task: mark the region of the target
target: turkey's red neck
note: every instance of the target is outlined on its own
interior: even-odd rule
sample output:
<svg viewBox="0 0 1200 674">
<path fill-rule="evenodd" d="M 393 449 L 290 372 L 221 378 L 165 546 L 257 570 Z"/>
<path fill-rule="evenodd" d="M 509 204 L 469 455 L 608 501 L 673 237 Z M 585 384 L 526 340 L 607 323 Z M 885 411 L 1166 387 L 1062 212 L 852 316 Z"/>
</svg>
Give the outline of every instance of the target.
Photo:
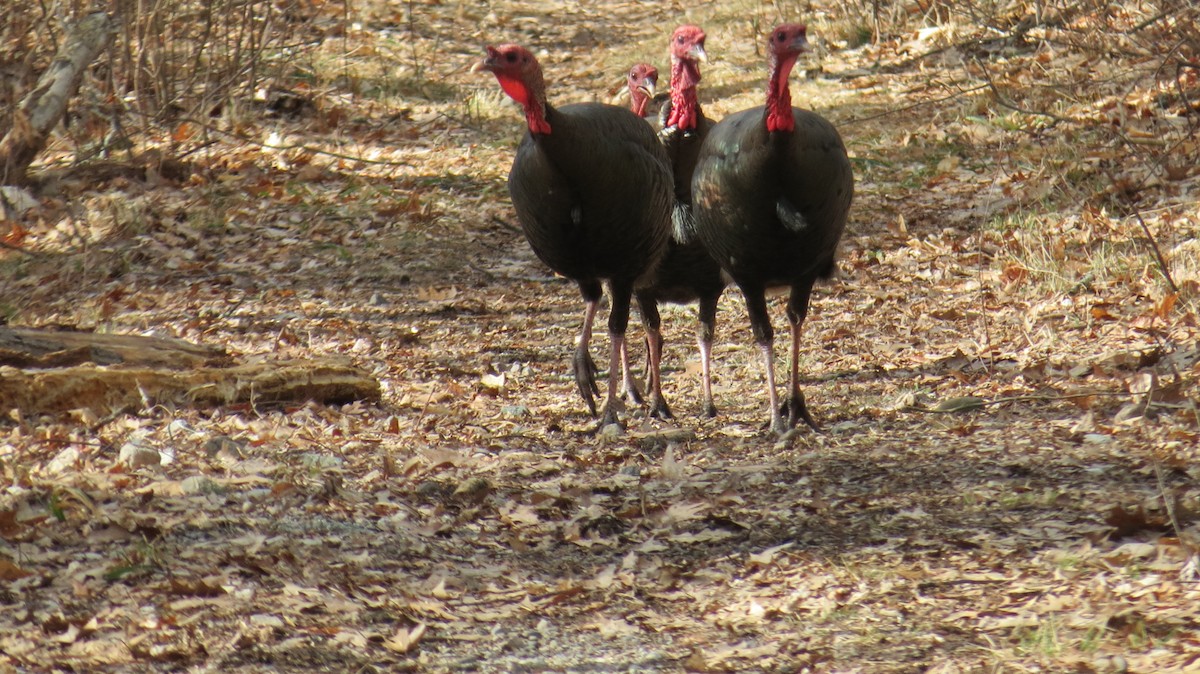
<svg viewBox="0 0 1200 674">
<path fill-rule="evenodd" d="M 696 88 L 701 79 L 698 64 L 693 60 L 673 58 L 670 88 L 671 109 L 665 126 L 678 128 L 682 130 L 695 129 L 698 123 L 699 107 Z"/>
<path fill-rule="evenodd" d="M 770 74 L 768 83 L 766 127 L 768 132 L 790 132 L 794 130 L 794 123 L 788 79 L 798 55 L 793 54 L 781 57 L 772 54 L 770 60 Z"/>
<path fill-rule="evenodd" d="M 631 89 L 631 108 L 634 113 L 640 117 L 644 117 L 646 113 L 646 109 L 649 103 L 650 98 L 637 89 Z"/>
<path fill-rule="evenodd" d="M 501 88 L 512 98 L 523 107 L 530 133 L 551 134 L 551 128 L 545 117 L 546 105 L 543 84 L 539 81 L 528 83 L 522 79 L 498 72 L 496 76 Z"/>
</svg>

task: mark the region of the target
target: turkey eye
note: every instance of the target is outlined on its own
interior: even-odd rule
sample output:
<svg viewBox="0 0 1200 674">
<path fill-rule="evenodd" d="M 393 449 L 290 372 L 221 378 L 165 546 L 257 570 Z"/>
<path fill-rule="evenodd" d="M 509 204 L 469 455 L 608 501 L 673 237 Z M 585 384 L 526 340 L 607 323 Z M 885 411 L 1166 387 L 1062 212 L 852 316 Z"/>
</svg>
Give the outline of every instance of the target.
<svg viewBox="0 0 1200 674">
<path fill-rule="evenodd" d="M 676 38 L 676 42 L 682 45 L 685 41 L 685 37 L 681 35 Z"/>
<path fill-rule="evenodd" d="M 511 63 L 511 62 L 515 62 L 516 58 L 515 54 L 510 52 L 506 56 L 507 61 Z"/>
</svg>

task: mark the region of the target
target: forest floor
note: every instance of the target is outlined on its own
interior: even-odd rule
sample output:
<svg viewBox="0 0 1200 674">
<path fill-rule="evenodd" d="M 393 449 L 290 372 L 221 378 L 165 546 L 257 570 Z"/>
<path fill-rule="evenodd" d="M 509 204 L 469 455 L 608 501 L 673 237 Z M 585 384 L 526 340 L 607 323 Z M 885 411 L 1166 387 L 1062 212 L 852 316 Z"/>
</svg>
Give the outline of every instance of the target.
<svg viewBox="0 0 1200 674">
<path fill-rule="evenodd" d="M 311 57 L 313 107 L 282 119 L 248 106 L 231 134 L 189 157 L 196 170 L 185 180 L 63 179 L 19 244 L 35 255 L 0 249 L 0 306 L 12 324 L 175 336 L 247 358 L 342 357 L 382 380 L 381 403 L 194 408 L 154 403 L 124 414 L 4 415 L 0 440 L 0 671 L 467 671 L 1162 672 L 1200 669 L 1198 330 L 1200 194 L 1196 136 L 1144 89 L 1065 100 L 1051 117 L 1028 114 L 1004 97 L 1045 79 L 1037 40 L 963 58 L 947 31 L 920 31 L 874 46 L 821 49 L 792 80 L 793 99 L 837 124 L 855 161 L 856 197 L 836 279 L 817 288 L 802 350 L 805 394 L 823 428 L 779 439 L 767 433 L 763 375 L 737 290 L 721 299 L 715 360 L 716 419 L 701 418 L 693 306 L 666 309 L 665 389 L 677 419 L 647 422 L 632 408 L 625 434 L 597 434 L 568 372 L 582 310 L 576 289 L 535 260 L 517 229 L 504 181 L 524 124 L 489 74 L 468 72 L 487 43 L 518 41 L 540 49 L 552 101 L 608 100 L 635 59 L 665 67 L 665 38 L 678 22 L 701 23 L 710 37 L 700 99 L 712 118 L 761 102 L 765 65 L 755 45 L 776 17 L 757 4 L 750 17 L 719 6 L 682 13 L 669 3 L 563 3 L 530 0 L 489 5 L 421 3 L 361 10 L 360 24 Z M 1150 166 L 1113 137 L 1169 141 L 1175 154 Z M 157 452 L 159 465 L 131 468 L 119 459 L 129 445 Z M 1062 51 L 1053 56 L 1077 69 L 1112 67 Z M 1166 283 L 1145 235 L 1166 255 L 1175 289 Z M 598 329 L 592 352 L 604 363 L 608 338 Z M 820 12 L 807 18 L 814 43 L 822 40 Z"/>
</svg>

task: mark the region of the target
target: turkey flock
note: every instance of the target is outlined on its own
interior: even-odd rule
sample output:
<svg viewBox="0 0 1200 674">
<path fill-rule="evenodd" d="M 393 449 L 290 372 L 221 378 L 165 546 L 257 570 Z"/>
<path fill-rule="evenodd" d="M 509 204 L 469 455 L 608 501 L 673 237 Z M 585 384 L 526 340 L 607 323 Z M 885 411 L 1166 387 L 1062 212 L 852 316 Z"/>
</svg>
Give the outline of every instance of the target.
<svg viewBox="0 0 1200 674">
<path fill-rule="evenodd" d="M 697 339 L 702 364 L 704 416 L 716 416 L 711 383 L 711 358 L 718 300 L 731 280 L 744 296 L 753 337 L 763 356 L 771 432 L 784 436 L 801 422 L 818 429 L 800 388 L 798 361 L 801 332 L 815 281 L 833 275 L 837 247 L 845 226 L 853 194 L 853 176 L 844 143 L 834 126 L 817 114 L 792 106 L 788 78 L 798 57 L 809 48 L 804 24 L 783 24 L 767 36 L 768 73 L 765 105 L 730 114 L 717 123 L 704 115 L 699 103 L 700 64 L 707 60 L 704 30 L 694 25 L 679 26 L 670 37 L 670 93 L 656 120 L 645 117 L 657 86 L 658 71 L 649 64 L 635 64 L 628 73 L 629 108 L 590 102 L 553 106 L 547 99 L 541 66 L 529 50 L 513 43 L 490 47 L 475 69 L 493 72 L 504 92 L 523 108 L 527 131 L 518 147 L 508 179 L 509 192 L 522 229 L 534 253 L 554 271 L 577 283 L 586 308 L 572 364 L 578 390 L 592 414 L 597 415 L 597 369 L 588 346 L 604 284 L 610 294 L 608 379 L 599 428 L 618 423 L 625 400 L 645 405 L 651 417 L 669 418 L 673 415 L 663 394 L 660 368 L 663 343 L 659 303 L 698 303 Z M 766 301 L 767 289 L 789 288 L 787 311 L 791 341 L 789 385 L 782 402 L 776 389 L 772 327 Z M 630 370 L 626 329 L 635 299 L 642 319 L 648 352 L 644 394 Z"/>
</svg>

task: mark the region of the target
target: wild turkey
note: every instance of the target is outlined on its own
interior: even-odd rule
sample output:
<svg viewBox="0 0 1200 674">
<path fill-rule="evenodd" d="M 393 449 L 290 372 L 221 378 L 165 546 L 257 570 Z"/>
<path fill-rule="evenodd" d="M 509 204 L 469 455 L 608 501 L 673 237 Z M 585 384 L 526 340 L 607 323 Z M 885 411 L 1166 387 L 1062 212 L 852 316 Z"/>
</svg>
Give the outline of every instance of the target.
<svg viewBox="0 0 1200 674">
<path fill-rule="evenodd" d="M 726 284 L 719 265 L 708 253 L 696 235 L 692 209 L 692 177 L 701 145 L 714 123 L 702 114 L 697 95 L 697 86 L 701 78 L 698 63 L 708 60 L 704 48 L 706 35 L 699 26 L 685 25 L 677 28 L 670 38 L 671 69 L 670 98 L 660 113 L 661 130 L 659 136 L 671 160 L 675 199 L 672 215 L 672 236 L 666 255 L 657 270 L 650 285 L 637 288 L 635 292 L 646 328 L 652 362 L 660 359 L 663 342 L 658 304 L 664 302 L 684 304 L 698 301 L 698 320 L 697 339 L 701 357 L 703 393 L 703 414 L 712 418 L 716 414 L 711 385 L 711 356 L 718 300 Z M 664 418 L 673 416 L 661 390 L 661 379 L 651 369 L 649 383 L 649 415 Z M 627 376 L 625 387 L 636 392 Z"/>
<path fill-rule="evenodd" d="M 807 313 L 814 281 L 833 275 L 837 246 L 844 229 L 853 193 L 853 175 L 844 144 L 835 127 L 817 114 L 792 107 L 787 79 L 798 55 L 807 49 L 805 25 L 789 24 L 776 27 L 768 37 L 769 71 L 766 105 L 729 115 L 712 129 L 704 143 L 693 178 L 697 232 L 705 246 L 738 285 L 745 299 L 754 338 L 762 350 L 766 373 L 772 429 L 782 435 L 802 420 L 817 429 L 799 387 L 798 360 L 801 329 Z M 787 308 L 792 340 L 789 396 L 781 409 L 775 388 L 772 328 L 765 299 L 766 288 L 788 286 L 791 292 Z"/>
<path fill-rule="evenodd" d="M 534 55 L 518 44 L 487 47 L 487 56 L 475 67 L 493 72 L 503 90 L 523 107 L 528 129 L 517 150 L 508 180 L 509 192 L 524 233 L 536 255 L 553 270 L 577 282 L 587 307 L 573 365 L 577 388 L 594 416 L 596 394 L 595 367 L 588 350 L 593 320 L 602 294 L 601 281 L 608 283 L 611 305 L 608 327 L 612 340 L 608 390 L 600 426 L 619 422 L 617 390 L 620 354 L 623 348 L 633 288 L 653 271 L 664 253 L 669 236 L 672 186 L 669 160 L 650 127 L 625 108 L 597 103 L 576 103 L 557 108 L 547 103 L 542 71 Z"/>
</svg>

